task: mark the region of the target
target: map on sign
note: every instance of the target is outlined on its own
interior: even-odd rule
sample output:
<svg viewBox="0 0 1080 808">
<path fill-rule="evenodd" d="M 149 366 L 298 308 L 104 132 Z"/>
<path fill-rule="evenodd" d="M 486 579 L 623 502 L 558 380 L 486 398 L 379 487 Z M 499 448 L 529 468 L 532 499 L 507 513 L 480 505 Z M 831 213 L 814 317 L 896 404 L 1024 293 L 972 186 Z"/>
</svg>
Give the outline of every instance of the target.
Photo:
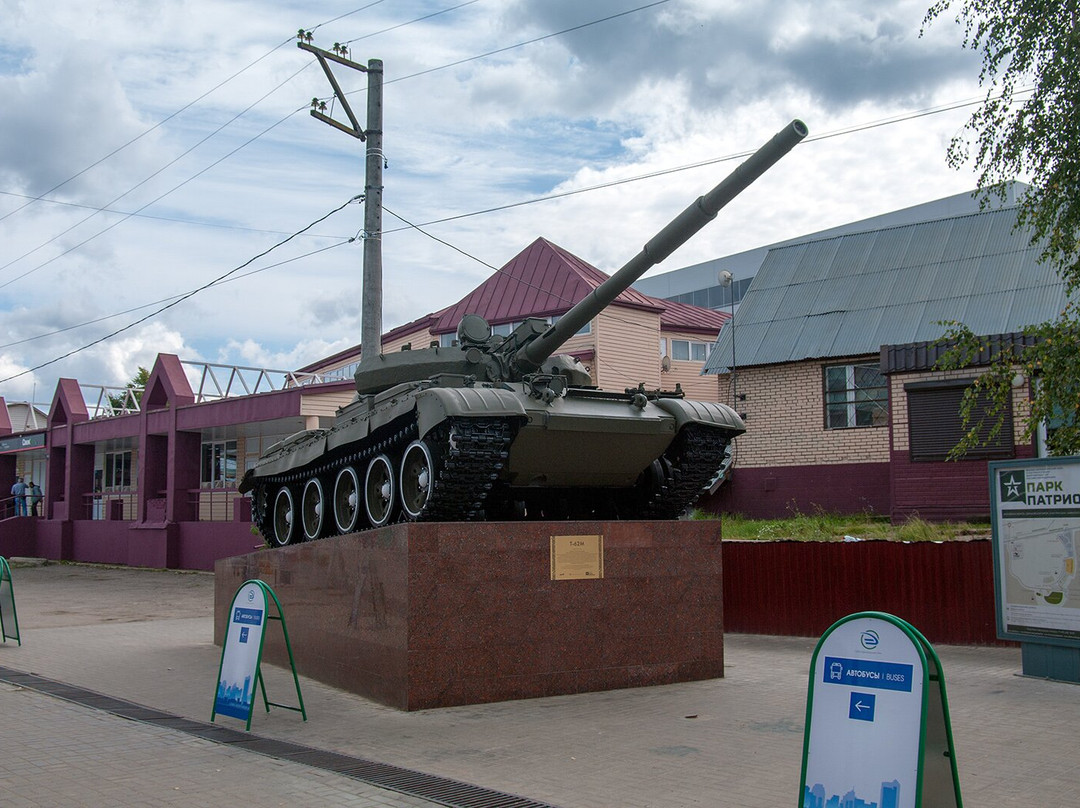
<svg viewBox="0 0 1080 808">
<path fill-rule="evenodd" d="M 1080 583 L 1077 579 L 1077 562 L 1080 555 L 1080 458 L 1033 458 L 1027 460 L 990 463 L 998 629 L 999 637 L 1021 641 L 1038 638 L 1054 645 L 1080 645 Z"/>
<path fill-rule="evenodd" d="M 1003 554 L 1006 565 L 1006 602 L 1012 605 L 1028 604 L 1080 608 L 1080 586 L 1073 586 L 1076 580 L 1078 547 L 1080 549 L 1080 528 L 1075 527 L 1075 520 L 1043 519 L 1011 519 L 1004 522 L 1003 529 Z"/>
</svg>

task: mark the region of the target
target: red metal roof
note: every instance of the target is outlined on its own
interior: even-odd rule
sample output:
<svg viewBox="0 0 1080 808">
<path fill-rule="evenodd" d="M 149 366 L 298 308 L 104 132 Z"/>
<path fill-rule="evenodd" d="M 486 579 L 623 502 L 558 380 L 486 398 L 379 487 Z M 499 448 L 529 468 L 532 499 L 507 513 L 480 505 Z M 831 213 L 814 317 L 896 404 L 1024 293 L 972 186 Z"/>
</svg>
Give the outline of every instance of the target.
<svg viewBox="0 0 1080 808">
<path fill-rule="evenodd" d="M 731 317 L 729 313 L 668 300 L 655 301 L 665 309 L 660 314 L 661 330 L 684 331 L 718 334 L 722 327 Z"/>
<path fill-rule="evenodd" d="M 522 320 L 530 316 L 540 317 L 564 313 L 609 277 L 586 262 L 543 238 L 538 239 L 460 301 L 438 313 L 432 328 L 434 333 L 452 332 L 464 314 L 477 314 L 494 324 Z M 615 304 L 651 311 L 661 311 L 667 307 L 667 301 L 659 301 L 631 288 L 616 297 Z"/>
<path fill-rule="evenodd" d="M 434 334 L 453 333 L 464 314 L 478 314 L 492 324 L 520 321 L 528 317 L 542 317 L 564 313 L 608 278 L 606 274 L 564 249 L 543 238 L 537 238 L 534 242 L 457 303 L 399 326 L 384 334 L 383 341 L 393 340 L 415 332 L 430 330 Z M 614 304 L 659 313 L 662 330 L 698 333 L 714 337 L 731 315 L 706 308 L 653 298 L 630 287 L 614 299 Z M 359 356 L 361 346 L 357 345 L 301 368 L 310 372 L 349 355 Z"/>
</svg>

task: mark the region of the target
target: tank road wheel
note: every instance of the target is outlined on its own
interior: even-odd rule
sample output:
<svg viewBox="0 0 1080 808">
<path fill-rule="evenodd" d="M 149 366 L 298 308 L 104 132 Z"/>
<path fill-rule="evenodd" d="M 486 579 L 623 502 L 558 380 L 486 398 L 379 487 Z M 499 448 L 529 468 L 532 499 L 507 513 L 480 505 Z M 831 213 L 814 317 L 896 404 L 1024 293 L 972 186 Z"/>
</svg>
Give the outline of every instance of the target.
<svg viewBox="0 0 1080 808">
<path fill-rule="evenodd" d="M 401 462 L 399 483 L 400 495 L 403 510 L 409 519 L 416 519 L 421 517 L 430 499 L 435 481 L 435 466 L 431 451 L 424 440 L 414 440 L 405 450 Z"/>
<path fill-rule="evenodd" d="M 345 467 L 338 473 L 334 488 L 333 504 L 334 508 L 334 516 L 337 527 L 341 533 L 350 533 L 355 529 L 360 512 L 360 485 L 356 470 L 351 467 Z"/>
<path fill-rule="evenodd" d="M 393 515 L 395 500 L 394 467 L 392 462 L 384 453 L 371 460 L 366 473 L 364 491 L 364 503 L 368 518 L 374 527 L 381 527 L 389 523 Z"/>
<path fill-rule="evenodd" d="M 268 541 L 272 546 L 283 547 L 295 542 L 298 531 L 296 524 L 296 514 L 292 493 L 287 485 L 281 487 L 275 495 L 271 517 L 271 530 L 267 537 Z"/>
<path fill-rule="evenodd" d="M 322 484 L 317 477 L 313 477 L 306 482 L 303 490 L 301 511 L 303 531 L 306 539 L 312 540 L 320 538 L 326 521 L 326 500 Z"/>
</svg>

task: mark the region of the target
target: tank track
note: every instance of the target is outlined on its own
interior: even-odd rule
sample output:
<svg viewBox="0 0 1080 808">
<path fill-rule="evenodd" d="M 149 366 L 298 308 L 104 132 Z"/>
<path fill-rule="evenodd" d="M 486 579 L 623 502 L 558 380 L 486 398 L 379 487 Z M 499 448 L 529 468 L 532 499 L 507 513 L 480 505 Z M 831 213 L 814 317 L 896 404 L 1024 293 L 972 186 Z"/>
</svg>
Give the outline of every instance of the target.
<svg viewBox="0 0 1080 808">
<path fill-rule="evenodd" d="M 433 437 L 432 443 L 445 454 L 437 461 L 439 469 L 435 484 L 421 519 L 423 521 L 473 521 L 483 519 L 485 502 L 508 458 L 510 445 L 517 430 L 516 425 L 508 419 L 476 419 L 452 418 L 431 433 Z"/>
<path fill-rule="evenodd" d="M 703 493 L 716 474 L 722 463 L 730 438 L 719 430 L 698 424 L 686 424 L 664 456 L 671 463 L 671 474 L 662 487 L 649 501 L 643 503 L 638 518 L 675 518 L 692 506 Z"/>
<path fill-rule="evenodd" d="M 507 504 L 488 500 L 509 457 L 509 449 L 519 427 L 513 419 L 497 418 L 477 419 L 451 418 L 428 434 L 427 441 L 436 470 L 427 505 L 417 521 L 479 521 L 487 518 L 486 507 Z M 594 503 L 615 493 L 618 498 L 617 513 L 622 519 L 674 519 L 698 500 L 722 463 L 730 438 L 719 430 L 696 424 L 687 424 L 667 451 L 664 479 L 644 490 L 638 488 L 616 492 L 594 489 Z M 253 493 L 253 521 L 264 537 L 270 536 L 268 493 L 283 484 L 301 483 L 315 475 L 330 479 L 348 464 L 362 472 L 371 459 L 381 453 L 400 454 L 419 432 L 415 420 L 394 425 L 359 451 L 346 452 L 318 465 L 263 479 Z M 503 489 L 493 500 L 514 495 Z M 327 536 L 338 532 L 332 522 Z"/>
<path fill-rule="evenodd" d="M 519 426 L 510 419 L 476 419 L 453 418 L 430 432 L 427 441 L 436 467 L 435 480 L 426 506 L 418 521 L 474 521 L 483 519 L 485 501 L 509 456 L 509 447 Z M 346 452 L 324 462 L 285 474 L 263 478 L 253 493 L 252 521 L 264 537 L 270 536 L 268 493 L 284 484 L 301 483 L 315 476 L 332 479 L 346 466 L 353 465 L 361 475 L 371 459 L 382 453 L 399 454 L 419 434 L 415 418 L 405 423 L 394 425 L 359 451 Z M 338 533 L 336 526 L 331 523 L 328 535 Z M 399 511 L 397 522 L 404 520 Z"/>
</svg>

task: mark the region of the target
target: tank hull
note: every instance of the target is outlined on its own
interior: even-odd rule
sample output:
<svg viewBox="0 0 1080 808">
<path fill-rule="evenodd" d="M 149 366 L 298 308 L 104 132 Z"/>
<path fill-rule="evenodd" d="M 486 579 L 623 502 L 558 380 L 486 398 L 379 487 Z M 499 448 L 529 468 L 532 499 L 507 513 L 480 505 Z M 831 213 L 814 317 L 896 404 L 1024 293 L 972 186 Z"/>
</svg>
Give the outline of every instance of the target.
<svg viewBox="0 0 1080 808">
<path fill-rule="evenodd" d="M 467 377 L 401 385 L 376 395 L 363 397 L 339 411 L 334 427 L 298 433 L 270 448 L 242 481 L 241 490 L 253 492 L 255 521 L 270 545 L 284 545 L 403 520 L 418 521 L 566 518 L 672 518 L 689 507 L 720 468 L 728 442 L 746 429 L 737 415 L 725 405 L 691 401 L 670 394 L 618 393 L 574 387 L 547 401 L 527 383 L 477 384 Z"/>
</svg>

